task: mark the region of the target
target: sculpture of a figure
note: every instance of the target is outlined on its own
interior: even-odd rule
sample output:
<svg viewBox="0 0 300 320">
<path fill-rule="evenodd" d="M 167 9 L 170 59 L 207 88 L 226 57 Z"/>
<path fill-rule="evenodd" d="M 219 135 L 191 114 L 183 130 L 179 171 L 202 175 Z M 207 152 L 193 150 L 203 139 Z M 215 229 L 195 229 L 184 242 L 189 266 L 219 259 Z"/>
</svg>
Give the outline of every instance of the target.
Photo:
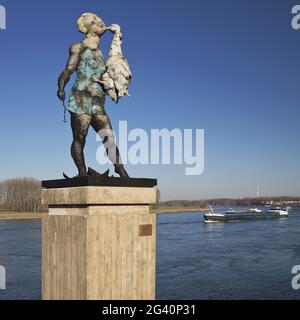
<svg viewBox="0 0 300 320">
<path fill-rule="evenodd" d="M 77 75 L 75 83 L 71 90 L 67 108 L 71 116 L 71 124 L 73 135 L 73 140 L 71 148 L 71 154 L 76 166 L 78 170 L 78 176 L 84 176 L 88 175 L 83 152 L 89 127 L 90 125 L 99 134 L 106 149 L 107 154 L 110 160 L 114 165 L 115 171 L 119 176 L 127 179 L 128 175 L 122 163 L 118 148 L 115 143 L 110 119 L 106 112 L 104 107 L 106 94 L 108 94 L 116 103 L 122 95 L 129 95 L 127 88 L 131 79 L 131 73 L 127 62 L 122 55 L 121 46 L 122 35 L 119 25 L 113 25 L 107 28 L 104 23 L 97 15 L 90 13 L 86 13 L 81 15 L 77 22 L 79 31 L 86 35 L 85 39 L 81 42 L 71 45 L 69 52 L 70 55 L 65 69 L 61 74 L 58 80 L 58 98 L 63 101 L 65 100 L 65 87 L 69 80 L 72 73 L 76 71 Z M 109 58 L 106 65 L 99 47 L 100 43 L 100 37 L 107 30 L 113 31 L 114 35 Z"/>
</svg>

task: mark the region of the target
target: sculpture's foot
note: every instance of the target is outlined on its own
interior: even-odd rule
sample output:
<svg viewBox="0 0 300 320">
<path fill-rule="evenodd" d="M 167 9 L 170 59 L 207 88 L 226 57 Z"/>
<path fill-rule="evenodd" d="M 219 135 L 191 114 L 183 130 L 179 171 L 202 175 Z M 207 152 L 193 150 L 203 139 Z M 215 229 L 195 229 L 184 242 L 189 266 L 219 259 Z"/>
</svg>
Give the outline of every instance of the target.
<svg viewBox="0 0 300 320">
<path fill-rule="evenodd" d="M 104 177 L 109 177 L 109 169 L 107 170 L 102 174 L 93 169 L 89 167 L 87 173 L 88 176 Z"/>
<path fill-rule="evenodd" d="M 69 177 L 67 174 L 63 173 L 64 178 L 67 179 L 77 178 L 90 176 L 91 177 L 105 177 L 109 178 L 109 169 L 104 172 L 105 173 L 100 173 L 93 169 L 89 167 L 87 172 L 82 174 L 78 174 L 77 176 L 73 177 Z M 123 164 L 122 166 L 116 166 L 115 168 L 115 172 L 122 178 L 129 178 L 129 176 L 125 169 L 124 168 Z"/>
<path fill-rule="evenodd" d="M 85 177 L 89 175 L 87 173 L 79 174 L 78 175 L 74 177 L 70 177 L 64 173 L 63 172 L 63 177 L 66 179 L 78 178 L 79 177 Z"/>
<path fill-rule="evenodd" d="M 129 176 L 125 169 L 124 168 L 123 164 L 122 166 L 115 166 L 115 172 L 120 175 L 121 178 L 129 178 Z"/>
<path fill-rule="evenodd" d="M 66 179 L 70 179 L 69 175 L 68 177 L 65 173 L 63 173 L 63 177 Z"/>
</svg>

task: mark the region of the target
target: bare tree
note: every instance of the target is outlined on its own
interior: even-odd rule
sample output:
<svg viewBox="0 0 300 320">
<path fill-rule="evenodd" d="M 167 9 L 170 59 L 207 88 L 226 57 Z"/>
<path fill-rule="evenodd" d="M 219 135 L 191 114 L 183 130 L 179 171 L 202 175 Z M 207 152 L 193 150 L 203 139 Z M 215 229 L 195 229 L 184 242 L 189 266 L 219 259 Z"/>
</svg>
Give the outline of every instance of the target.
<svg viewBox="0 0 300 320">
<path fill-rule="evenodd" d="M 0 205 L 1 209 L 13 211 L 26 212 L 36 212 L 41 210 L 41 184 L 39 180 L 32 178 L 15 178 L 6 180 L 0 182 Z"/>
</svg>

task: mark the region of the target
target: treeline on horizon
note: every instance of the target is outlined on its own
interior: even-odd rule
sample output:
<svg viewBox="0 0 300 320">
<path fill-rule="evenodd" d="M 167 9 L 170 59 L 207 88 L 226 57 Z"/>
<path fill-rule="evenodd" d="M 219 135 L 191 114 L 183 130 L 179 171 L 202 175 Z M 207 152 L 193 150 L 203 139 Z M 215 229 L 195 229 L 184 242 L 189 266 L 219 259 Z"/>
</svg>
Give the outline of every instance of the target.
<svg viewBox="0 0 300 320">
<path fill-rule="evenodd" d="M 211 206 L 215 207 L 216 206 L 222 206 L 226 207 L 235 206 L 257 206 L 264 205 L 268 203 L 273 202 L 273 204 L 279 203 L 290 202 L 296 202 L 288 204 L 292 206 L 295 205 L 300 205 L 300 197 L 286 196 L 277 196 L 275 197 L 256 197 L 250 198 L 252 197 L 238 198 L 222 198 L 199 200 L 175 200 L 159 202 L 159 206 L 183 207 L 207 208 Z"/>
<path fill-rule="evenodd" d="M 3 210 L 19 212 L 39 212 L 47 209 L 42 207 L 42 194 L 41 181 L 33 178 L 24 178 L 17 178 L 4 180 L 0 181 L 0 209 Z"/>
<path fill-rule="evenodd" d="M 38 212 L 47 210 L 46 206 L 42 206 L 42 192 L 41 181 L 37 179 L 24 177 L 22 178 L 14 178 L 0 181 L 0 210 L 23 212 Z M 160 207 L 166 206 L 173 207 L 208 208 L 210 206 L 214 207 L 219 206 L 231 207 L 232 206 L 259 206 L 273 201 L 273 204 L 279 203 L 288 202 L 290 206 L 300 206 L 300 197 L 281 196 L 283 197 L 269 197 L 239 198 L 235 199 L 225 198 L 209 199 L 194 201 L 187 200 L 159 201 L 157 206 Z M 160 191 L 157 189 L 157 198 L 160 199 Z M 293 201 L 296 203 L 289 203 Z"/>
</svg>

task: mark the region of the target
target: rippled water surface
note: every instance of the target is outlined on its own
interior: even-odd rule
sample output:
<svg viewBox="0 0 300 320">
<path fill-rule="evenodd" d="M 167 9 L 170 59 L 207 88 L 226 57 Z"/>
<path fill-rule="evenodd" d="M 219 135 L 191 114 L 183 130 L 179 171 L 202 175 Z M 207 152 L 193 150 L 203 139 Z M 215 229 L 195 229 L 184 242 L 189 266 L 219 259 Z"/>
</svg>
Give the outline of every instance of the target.
<svg viewBox="0 0 300 320">
<path fill-rule="evenodd" d="M 293 290 L 291 286 L 292 275 L 291 270 L 294 265 L 300 265 L 300 209 L 293 209 L 288 219 L 255 221 L 234 223 L 204 225 L 202 213 L 190 213 L 158 215 L 157 224 L 157 299 L 300 299 L 300 291 Z M 7 290 L 0 290 L 0 299 L 40 299 L 41 295 L 41 232 L 39 220 L 9 220 L 0 222 L 0 264 L 5 266 L 7 274 Z"/>
</svg>

